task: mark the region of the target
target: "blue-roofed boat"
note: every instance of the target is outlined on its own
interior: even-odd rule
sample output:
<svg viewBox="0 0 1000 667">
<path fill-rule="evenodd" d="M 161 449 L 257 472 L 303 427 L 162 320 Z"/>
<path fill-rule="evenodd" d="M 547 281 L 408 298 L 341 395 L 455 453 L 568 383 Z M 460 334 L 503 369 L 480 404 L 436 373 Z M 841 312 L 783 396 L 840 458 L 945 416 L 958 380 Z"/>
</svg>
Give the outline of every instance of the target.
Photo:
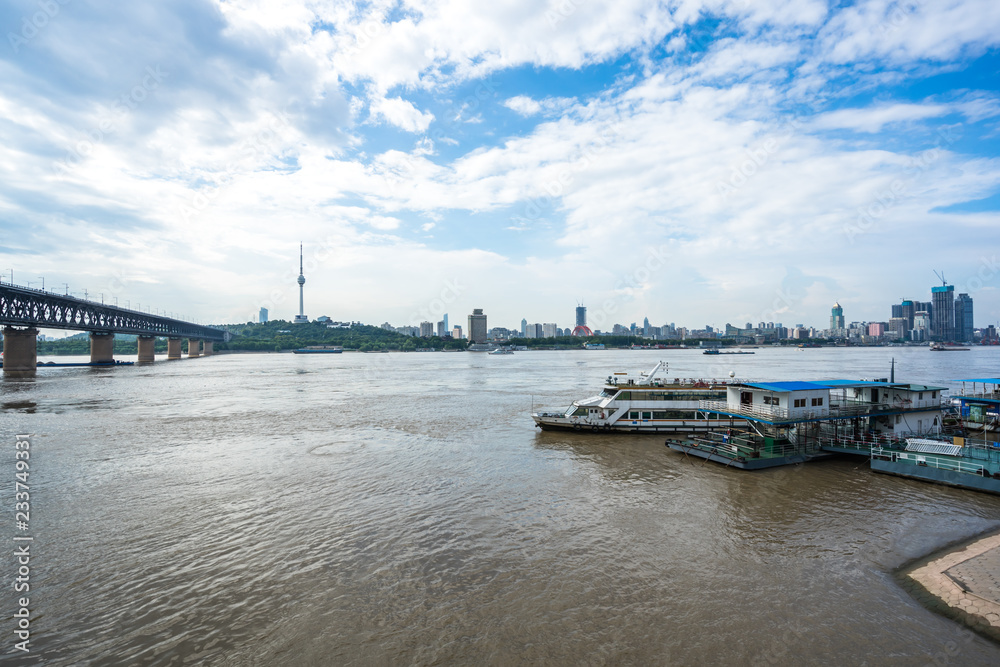
<svg viewBox="0 0 1000 667">
<path fill-rule="evenodd" d="M 951 399 L 944 397 L 945 387 L 885 381 L 830 380 L 815 382 L 740 382 L 728 384 L 726 402 L 702 401 L 700 408 L 724 418 L 745 420 L 746 428 L 717 421 L 724 428 L 666 442 L 667 446 L 676 451 L 742 469 L 758 469 L 801 463 L 843 454 L 863 456 L 869 459 L 873 471 L 968 489 L 1000 494 L 1000 443 L 994 431 L 951 436 L 945 432 L 945 420 L 954 410 Z M 975 405 L 992 405 L 995 409 L 1000 400 L 995 391 L 1000 379 L 985 379 L 990 388 L 981 395 L 974 390 L 958 398 L 971 409 Z M 984 378 L 964 382 L 983 384 Z"/>
<path fill-rule="evenodd" d="M 701 410 L 718 416 L 716 424 L 724 426 L 706 434 L 666 442 L 671 449 L 739 468 L 756 469 L 800 463 L 829 456 L 839 451 L 834 445 L 842 440 L 858 442 L 888 434 L 926 437 L 939 435 L 943 427 L 944 413 L 949 407 L 942 397 L 946 388 L 885 381 L 832 380 L 811 382 L 803 381 L 769 382 L 743 381 L 730 383 L 727 387 L 725 400 L 705 400 L 700 403 Z M 746 427 L 738 427 L 736 420 L 745 421 Z"/>
</svg>

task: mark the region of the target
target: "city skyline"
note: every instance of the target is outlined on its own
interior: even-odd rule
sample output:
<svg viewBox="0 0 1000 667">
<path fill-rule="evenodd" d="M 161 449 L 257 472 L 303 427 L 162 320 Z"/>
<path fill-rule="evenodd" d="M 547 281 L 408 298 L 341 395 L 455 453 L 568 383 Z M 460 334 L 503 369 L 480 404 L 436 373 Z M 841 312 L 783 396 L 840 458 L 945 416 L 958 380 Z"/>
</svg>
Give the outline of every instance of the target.
<svg viewBox="0 0 1000 667">
<path fill-rule="evenodd" d="M 146 3 L 143 10 L 12 1 L 0 12 L 7 34 L 0 87 L 6 110 L 0 145 L 6 242 L 0 246 L 0 269 L 20 282 L 145 304 L 203 322 L 250 322 L 264 306 L 273 318 L 292 319 L 296 311 L 294 244 L 304 242 L 310 310 L 339 320 L 417 322 L 440 301 L 454 314 L 482 306 L 497 322 L 552 321 L 553 305 L 585 300 L 593 329 L 648 318 L 700 326 L 768 320 L 824 326 L 832 302 L 843 303 L 852 321 L 886 321 L 885 304 L 934 286 L 931 265 L 975 300 L 979 327 L 1000 320 L 1000 265 L 989 244 L 1000 202 L 1000 97 L 997 80 L 1000 9 L 987 0 L 898 6 L 872 1 L 843 6 L 807 0 L 761 7 L 744 3 L 506 3 L 503 8 L 444 3 L 359 4 L 344 12 L 310 4 Z"/>
</svg>

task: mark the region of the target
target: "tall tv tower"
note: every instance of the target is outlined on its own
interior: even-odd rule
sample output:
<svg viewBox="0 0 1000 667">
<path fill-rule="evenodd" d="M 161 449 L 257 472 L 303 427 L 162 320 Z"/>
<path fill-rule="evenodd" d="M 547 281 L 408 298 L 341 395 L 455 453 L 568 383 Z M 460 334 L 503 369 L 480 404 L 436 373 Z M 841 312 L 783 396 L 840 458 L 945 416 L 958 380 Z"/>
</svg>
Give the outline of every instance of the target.
<svg viewBox="0 0 1000 667">
<path fill-rule="evenodd" d="M 305 281 L 303 273 L 303 260 L 302 245 L 300 242 L 300 273 L 297 279 L 300 291 L 300 305 L 299 314 L 295 316 L 293 323 L 308 323 L 309 321 L 307 317 L 304 313 L 304 309 L 303 288 Z"/>
</svg>

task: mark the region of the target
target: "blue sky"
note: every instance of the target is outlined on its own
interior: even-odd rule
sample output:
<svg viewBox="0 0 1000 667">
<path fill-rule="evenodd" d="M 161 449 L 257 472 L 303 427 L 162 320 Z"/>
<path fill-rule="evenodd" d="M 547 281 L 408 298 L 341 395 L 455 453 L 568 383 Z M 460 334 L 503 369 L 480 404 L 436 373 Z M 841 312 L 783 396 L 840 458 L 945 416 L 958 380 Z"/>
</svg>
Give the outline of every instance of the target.
<svg viewBox="0 0 1000 667">
<path fill-rule="evenodd" d="M 0 48 L 0 270 L 19 283 L 55 288 L 184 315 L 202 322 L 247 321 L 261 305 L 287 320 L 297 311 L 297 244 L 306 244 L 306 314 L 375 323 L 412 324 L 448 313 L 457 324 L 474 308 L 484 308 L 492 325 L 513 326 L 525 319 L 568 326 L 581 299 L 598 326 L 637 321 L 695 327 L 768 321 L 825 327 L 835 299 L 849 320 L 885 321 L 900 298 L 928 300 L 936 269 L 975 300 L 977 327 L 1000 321 L 1000 159 L 1000 5 L 993 0 L 815 1 L 679 0 L 440 2 L 147 2 L 134 6 L 55 1 L 5 3 L 0 9 L 5 38 Z"/>
</svg>

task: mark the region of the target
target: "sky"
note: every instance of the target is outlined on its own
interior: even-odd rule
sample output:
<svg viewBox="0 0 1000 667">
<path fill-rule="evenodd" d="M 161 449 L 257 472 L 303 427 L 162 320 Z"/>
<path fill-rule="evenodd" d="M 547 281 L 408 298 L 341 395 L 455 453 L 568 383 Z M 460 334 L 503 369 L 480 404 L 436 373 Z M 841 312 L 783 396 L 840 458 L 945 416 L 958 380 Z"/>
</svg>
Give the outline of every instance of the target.
<svg viewBox="0 0 1000 667">
<path fill-rule="evenodd" d="M 299 243 L 304 245 L 306 315 L 400 326 L 448 318 L 461 326 L 473 308 L 484 308 L 491 327 L 543 321 L 571 327 L 578 302 L 588 307 L 591 328 L 643 321 L 697 328 L 760 321 L 827 328 L 832 304 L 839 300 L 847 321 L 887 321 L 892 302 L 930 299 L 930 289 L 943 279 L 974 298 L 977 328 L 1000 321 L 1000 4 L 993 0 L 862 0 L 857 2 L 714 0 L 440 0 L 337 2 L 157 0 L 122 5 L 74 0 L 14 1 L 0 4 L 0 270 L 3 280 L 110 302 L 206 323 L 246 322 L 264 305 L 274 320 L 298 313 Z"/>
</svg>

